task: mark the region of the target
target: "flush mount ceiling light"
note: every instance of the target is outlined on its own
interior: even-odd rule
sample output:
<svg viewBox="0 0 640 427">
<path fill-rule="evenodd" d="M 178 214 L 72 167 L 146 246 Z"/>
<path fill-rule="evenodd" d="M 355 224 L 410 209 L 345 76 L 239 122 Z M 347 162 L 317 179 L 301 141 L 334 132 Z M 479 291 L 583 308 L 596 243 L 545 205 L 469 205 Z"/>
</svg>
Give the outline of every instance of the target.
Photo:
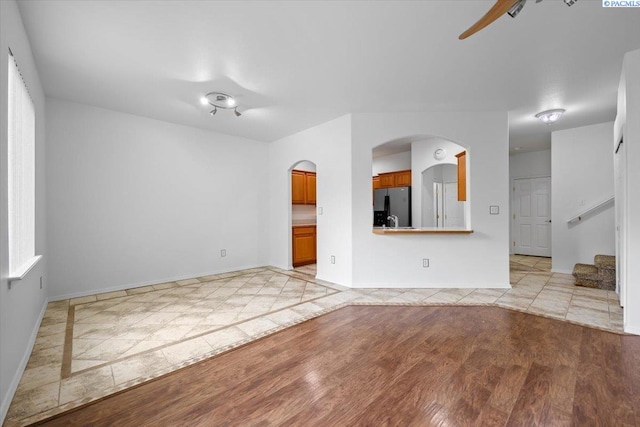
<svg viewBox="0 0 640 427">
<path fill-rule="evenodd" d="M 233 109 L 236 117 L 242 116 L 238 110 L 234 96 L 219 92 L 210 92 L 201 98 L 201 103 L 204 105 L 210 105 L 215 108 L 209 112 L 213 117 L 217 112 L 218 108 L 227 109 Z"/>
<path fill-rule="evenodd" d="M 554 109 L 550 110 L 547 110 L 539 113 L 534 116 L 543 122 L 550 125 L 560 119 L 565 111 L 564 109 Z"/>
</svg>

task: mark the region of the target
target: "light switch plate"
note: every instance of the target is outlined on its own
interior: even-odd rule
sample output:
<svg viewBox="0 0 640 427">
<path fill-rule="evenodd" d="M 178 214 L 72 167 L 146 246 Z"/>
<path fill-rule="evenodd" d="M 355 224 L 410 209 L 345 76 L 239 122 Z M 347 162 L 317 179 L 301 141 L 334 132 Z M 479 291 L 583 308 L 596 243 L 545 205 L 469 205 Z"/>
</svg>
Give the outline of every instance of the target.
<svg viewBox="0 0 640 427">
<path fill-rule="evenodd" d="M 493 215 L 498 215 L 499 213 L 499 206 L 492 205 L 491 207 L 490 205 L 490 214 Z"/>
</svg>

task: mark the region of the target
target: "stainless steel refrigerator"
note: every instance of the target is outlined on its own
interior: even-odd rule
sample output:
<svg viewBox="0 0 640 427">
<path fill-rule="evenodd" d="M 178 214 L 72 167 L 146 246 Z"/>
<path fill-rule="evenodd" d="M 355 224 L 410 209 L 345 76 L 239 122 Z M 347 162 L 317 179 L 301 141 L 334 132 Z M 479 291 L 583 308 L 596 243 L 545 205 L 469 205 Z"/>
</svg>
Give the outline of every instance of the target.
<svg viewBox="0 0 640 427">
<path fill-rule="evenodd" d="M 386 225 L 391 226 L 390 221 L 386 218 L 391 215 L 395 215 L 398 217 L 399 227 L 412 227 L 411 212 L 411 187 L 406 187 L 399 187 L 384 189 L 378 189 L 374 190 L 374 212 L 384 212 L 384 214 L 379 214 L 377 218 L 383 217 Z M 373 222 L 374 226 L 383 224 Z"/>
</svg>

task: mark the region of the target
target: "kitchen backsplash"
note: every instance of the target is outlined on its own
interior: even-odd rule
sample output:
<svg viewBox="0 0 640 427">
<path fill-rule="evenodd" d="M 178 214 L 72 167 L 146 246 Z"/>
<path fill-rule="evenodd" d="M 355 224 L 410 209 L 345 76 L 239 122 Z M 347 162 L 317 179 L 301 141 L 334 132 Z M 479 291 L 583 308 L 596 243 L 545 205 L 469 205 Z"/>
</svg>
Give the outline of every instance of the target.
<svg viewBox="0 0 640 427">
<path fill-rule="evenodd" d="M 316 224 L 316 206 L 312 205 L 292 205 L 292 225 L 301 224 Z"/>
</svg>

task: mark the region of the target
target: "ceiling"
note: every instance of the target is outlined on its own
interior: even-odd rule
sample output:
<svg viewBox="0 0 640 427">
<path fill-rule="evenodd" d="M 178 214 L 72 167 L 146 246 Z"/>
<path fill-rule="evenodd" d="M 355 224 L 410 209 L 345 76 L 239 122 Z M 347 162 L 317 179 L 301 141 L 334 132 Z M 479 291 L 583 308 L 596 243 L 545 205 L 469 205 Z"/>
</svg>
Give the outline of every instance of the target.
<svg viewBox="0 0 640 427">
<path fill-rule="evenodd" d="M 457 37 L 492 6 L 492 0 L 394 1 L 61 1 L 21 0 L 19 6 L 47 96 L 264 141 L 272 141 L 348 113 L 434 111 L 508 111 L 511 150 L 534 151 L 550 147 L 550 131 L 614 120 L 618 84 L 624 52 L 640 48 L 640 8 L 603 8 L 600 0 L 581 0 L 569 8 L 560 0 L 529 2 L 515 20 L 506 15 L 463 42 Z M 198 99 L 209 91 L 226 92 L 236 96 L 243 117 L 236 118 L 231 110 L 219 111 L 213 118 Z M 551 127 L 538 122 L 533 114 L 549 108 L 566 108 L 567 114 Z"/>
</svg>

